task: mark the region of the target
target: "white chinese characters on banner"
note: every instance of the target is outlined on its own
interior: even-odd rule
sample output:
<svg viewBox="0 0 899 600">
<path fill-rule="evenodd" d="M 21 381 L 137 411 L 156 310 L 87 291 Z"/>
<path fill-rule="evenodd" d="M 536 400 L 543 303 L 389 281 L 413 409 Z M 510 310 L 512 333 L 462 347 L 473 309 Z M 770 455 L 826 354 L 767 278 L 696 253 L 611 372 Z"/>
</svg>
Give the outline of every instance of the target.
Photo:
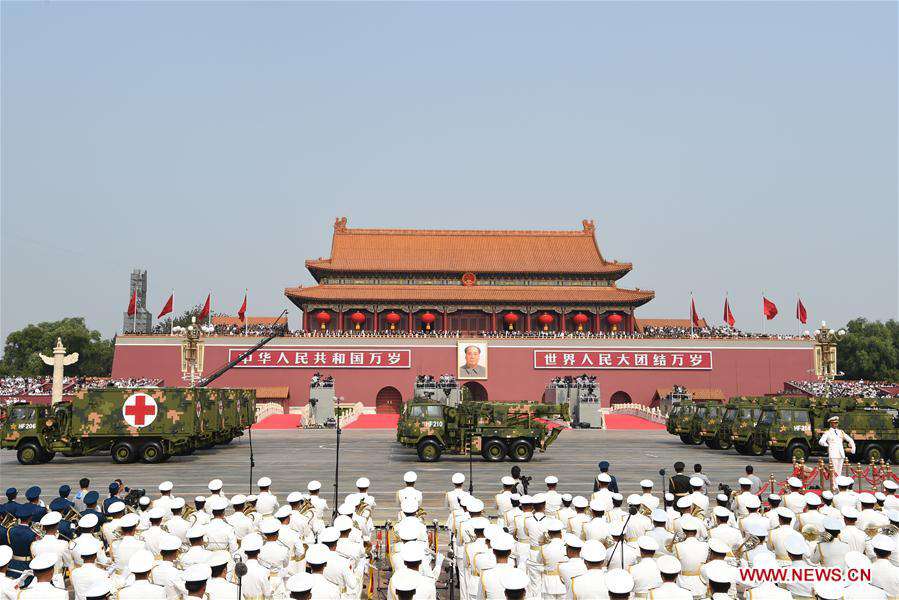
<svg viewBox="0 0 899 600">
<path fill-rule="evenodd" d="M 653 349 L 649 350 L 588 350 L 549 349 L 534 351 L 534 369 L 605 369 L 708 370 L 712 369 L 712 353 L 708 351 L 689 351 Z"/>
<path fill-rule="evenodd" d="M 391 368 L 406 369 L 411 367 L 411 349 L 388 349 L 382 350 L 360 349 L 318 349 L 296 348 L 258 349 L 236 365 L 235 368 Z M 239 349 L 229 349 L 229 361 L 236 358 L 245 350 Z"/>
</svg>

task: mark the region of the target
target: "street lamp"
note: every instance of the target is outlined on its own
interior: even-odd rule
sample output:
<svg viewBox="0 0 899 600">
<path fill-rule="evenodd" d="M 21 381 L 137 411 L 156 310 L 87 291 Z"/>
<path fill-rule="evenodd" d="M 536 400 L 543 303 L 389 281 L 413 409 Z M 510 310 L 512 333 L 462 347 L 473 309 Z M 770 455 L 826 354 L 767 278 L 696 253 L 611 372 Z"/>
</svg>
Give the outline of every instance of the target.
<svg viewBox="0 0 899 600">
<path fill-rule="evenodd" d="M 815 342 L 814 356 L 815 360 L 815 375 L 824 380 L 826 385 L 826 396 L 830 397 L 832 384 L 835 377 L 841 374 L 837 370 L 837 344 L 845 335 L 845 330 L 841 329 L 837 331 L 830 329 L 823 320 L 820 328 L 816 329 L 813 335 Z"/>
</svg>

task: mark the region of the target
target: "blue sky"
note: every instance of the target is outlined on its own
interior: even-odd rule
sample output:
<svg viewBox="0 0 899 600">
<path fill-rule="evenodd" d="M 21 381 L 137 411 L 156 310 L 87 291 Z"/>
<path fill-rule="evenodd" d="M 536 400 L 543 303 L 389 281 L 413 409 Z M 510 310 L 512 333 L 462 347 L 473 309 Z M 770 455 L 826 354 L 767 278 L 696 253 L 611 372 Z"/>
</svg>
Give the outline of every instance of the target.
<svg viewBox="0 0 899 600">
<path fill-rule="evenodd" d="M 895 3 L 332 3 L 5 3 L 2 9 L 2 335 L 29 322 L 79 315 L 109 336 L 121 325 L 131 267 L 149 269 L 151 310 L 158 311 L 172 287 L 180 309 L 214 291 L 215 309 L 234 313 L 249 286 L 251 314 L 275 314 L 288 305 L 281 290 L 310 280 L 302 261 L 329 254 L 333 217 L 346 214 L 351 226 L 458 228 L 579 228 L 581 218 L 595 218 L 604 255 L 636 265 L 620 285 L 654 289 L 658 296 L 641 315 L 686 317 L 692 289 L 701 314 L 718 323 L 726 290 L 740 326 L 758 330 L 762 290 L 778 303 L 782 315 L 768 327 L 792 332 L 796 292 L 801 293 L 813 320 L 842 323 L 852 317 L 889 318 L 897 316 L 897 8 Z"/>
</svg>

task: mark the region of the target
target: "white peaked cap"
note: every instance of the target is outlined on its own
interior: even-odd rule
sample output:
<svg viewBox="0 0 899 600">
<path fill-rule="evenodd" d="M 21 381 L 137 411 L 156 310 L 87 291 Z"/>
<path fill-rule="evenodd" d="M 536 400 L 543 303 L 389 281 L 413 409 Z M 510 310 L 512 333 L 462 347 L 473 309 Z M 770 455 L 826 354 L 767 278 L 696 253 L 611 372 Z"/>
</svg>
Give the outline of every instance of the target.
<svg viewBox="0 0 899 600">
<path fill-rule="evenodd" d="M 58 512 L 52 511 L 45 514 L 39 521 L 40 525 L 45 526 L 50 526 L 57 525 L 62 519 L 62 515 Z"/>
<path fill-rule="evenodd" d="M 591 562 L 602 562 L 606 557 L 606 551 L 602 543 L 597 540 L 592 540 L 592 539 L 585 542 L 582 547 L 580 553 L 580 557 L 586 561 Z"/>
<path fill-rule="evenodd" d="M 211 568 L 209 564 L 193 564 L 184 571 L 184 578 L 185 582 L 199 582 L 206 581 L 211 578 Z"/>
<path fill-rule="evenodd" d="M 252 533 L 245 536 L 241 542 L 240 547 L 244 552 L 252 552 L 261 550 L 263 543 L 263 538 L 258 534 Z"/>
<path fill-rule="evenodd" d="M 182 545 L 181 539 L 174 535 L 170 534 L 166 534 L 161 537 L 159 543 L 160 550 L 165 551 L 175 551 L 180 549 Z"/>
<path fill-rule="evenodd" d="M 98 524 L 99 520 L 97 515 L 93 513 L 87 513 L 79 518 L 78 523 L 78 527 L 82 529 L 89 529 L 94 527 Z"/>
<path fill-rule="evenodd" d="M 403 478 L 404 482 L 409 483 L 413 483 L 417 481 L 417 474 L 413 471 L 407 471 L 406 473 L 405 471 Z"/>
<path fill-rule="evenodd" d="M 308 483 L 307 488 L 308 491 L 316 491 L 321 489 L 321 484 L 318 480 L 313 480 Z"/>
<path fill-rule="evenodd" d="M 464 483 L 465 479 L 465 475 L 457 472 L 452 475 L 451 480 L 453 484 L 460 484 Z"/>
<path fill-rule="evenodd" d="M 209 490 L 214 492 L 222 489 L 223 485 L 222 480 L 218 479 L 214 479 L 209 482 L 208 487 Z"/>
<path fill-rule="evenodd" d="M 605 585 L 609 592 L 617 594 L 630 594 L 634 587 L 634 581 L 632 575 L 625 570 L 616 568 L 607 572 L 605 576 Z"/>
<path fill-rule="evenodd" d="M 272 484 L 272 480 L 268 477 L 261 477 L 257 482 L 257 486 L 260 488 L 270 487 Z"/>
<path fill-rule="evenodd" d="M 164 481 L 159 484 L 158 489 L 160 492 L 164 492 L 171 491 L 174 487 L 172 482 L 170 481 Z"/>
<path fill-rule="evenodd" d="M 288 579 L 286 584 L 289 592 L 296 592 L 300 593 L 304 592 L 311 591 L 314 583 L 314 577 L 308 573 L 303 572 L 292 576 Z"/>
<path fill-rule="evenodd" d="M 357 488 L 366 488 L 370 487 L 370 481 L 369 479 L 365 477 L 361 477 L 356 480 L 356 484 L 355 484 Z"/>
<path fill-rule="evenodd" d="M 139 550 L 130 557 L 128 564 L 128 569 L 133 573 L 145 573 L 151 570 L 155 563 L 155 559 L 152 553 L 148 550 Z"/>
<path fill-rule="evenodd" d="M 676 557 L 669 555 L 661 555 L 656 561 L 658 567 L 661 572 L 667 574 L 676 574 L 680 573 L 682 568 L 680 562 Z"/>
</svg>

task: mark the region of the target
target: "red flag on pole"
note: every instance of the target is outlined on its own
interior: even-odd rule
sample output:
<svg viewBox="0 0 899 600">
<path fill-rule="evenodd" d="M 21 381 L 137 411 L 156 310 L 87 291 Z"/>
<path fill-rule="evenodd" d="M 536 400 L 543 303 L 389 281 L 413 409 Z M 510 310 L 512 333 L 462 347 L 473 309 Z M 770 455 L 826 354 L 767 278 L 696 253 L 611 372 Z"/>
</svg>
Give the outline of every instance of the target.
<svg viewBox="0 0 899 600">
<path fill-rule="evenodd" d="M 691 299 L 691 316 L 692 326 L 698 328 L 700 327 L 700 318 L 696 310 L 695 304 L 695 300 Z"/>
<path fill-rule="evenodd" d="M 805 307 L 800 298 L 798 298 L 797 301 L 796 314 L 796 318 L 803 324 L 807 324 L 807 312 Z"/>
<path fill-rule="evenodd" d="M 778 310 L 775 303 L 763 296 L 763 314 L 767 320 L 771 320 L 778 314 Z"/>
<path fill-rule="evenodd" d="M 730 327 L 734 327 L 735 321 L 734 317 L 729 306 L 729 302 L 726 296 L 724 307 L 724 322 L 727 323 Z"/>
<path fill-rule="evenodd" d="M 198 321 L 202 321 L 205 319 L 207 319 L 210 313 L 210 308 L 211 294 L 208 294 L 203 307 L 198 317 Z"/>
<path fill-rule="evenodd" d="M 173 292 L 169 297 L 167 301 L 159 314 L 158 313 L 157 319 L 161 319 L 164 316 L 173 312 Z"/>
<path fill-rule="evenodd" d="M 245 321 L 245 316 L 247 308 L 247 295 L 246 292 L 244 297 L 243 302 L 237 313 L 241 322 Z"/>
<path fill-rule="evenodd" d="M 134 316 L 136 313 L 136 290 L 132 295 L 129 302 L 127 310 L 127 316 Z"/>
</svg>

